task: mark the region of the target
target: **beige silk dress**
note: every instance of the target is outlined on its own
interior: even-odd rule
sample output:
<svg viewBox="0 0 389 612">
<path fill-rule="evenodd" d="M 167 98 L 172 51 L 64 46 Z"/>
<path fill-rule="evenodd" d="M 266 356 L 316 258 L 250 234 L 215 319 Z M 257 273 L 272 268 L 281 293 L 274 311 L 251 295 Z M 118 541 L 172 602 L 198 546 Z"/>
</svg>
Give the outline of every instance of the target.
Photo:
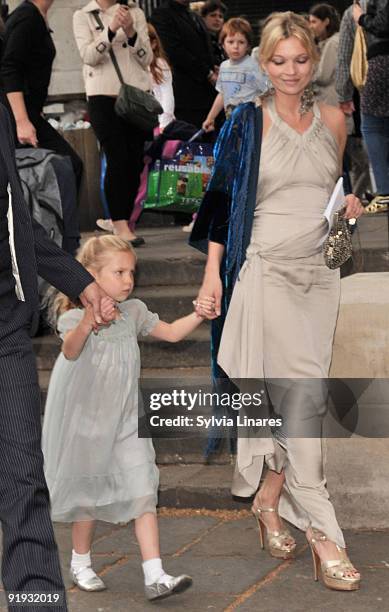
<svg viewBox="0 0 389 612">
<path fill-rule="evenodd" d="M 314 104 L 312 125 L 301 135 L 278 116 L 273 97 L 265 102 L 271 119 L 271 126 L 262 144 L 257 200 L 251 239 L 246 259 L 235 285 L 224 327 L 217 361 L 230 378 L 282 379 L 287 384 L 288 379 L 319 379 L 328 377 L 340 295 L 340 270 L 329 270 L 323 262 L 322 245 L 328 226 L 323 214 L 339 173 L 338 145 L 334 136 L 322 121 L 318 104 Z M 321 437 L 304 438 L 292 437 L 287 439 L 285 446 L 270 437 L 238 438 L 238 455 L 232 490 L 235 495 L 250 496 L 257 490 L 264 462 L 277 472 L 284 468 L 286 480 L 279 506 L 280 515 L 304 531 L 310 526 L 322 530 L 328 538 L 344 547 L 344 540 L 328 496 L 323 468 L 323 451 Z"/>
</svg>

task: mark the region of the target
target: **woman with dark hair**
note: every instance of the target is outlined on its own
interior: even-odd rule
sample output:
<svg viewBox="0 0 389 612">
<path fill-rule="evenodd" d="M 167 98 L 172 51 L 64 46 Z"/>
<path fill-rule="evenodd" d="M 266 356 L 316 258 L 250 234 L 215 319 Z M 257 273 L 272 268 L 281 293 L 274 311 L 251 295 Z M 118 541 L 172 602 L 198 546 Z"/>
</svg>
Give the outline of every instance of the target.
<svg viewBox="0 0 389 612">
<path fill-rule="evenodd" d="M 324 3 L 313 5 L 309 12 L 309 23 L 317 42 L 319 42 L 329 38 L 334 34 L 339 31 L 340 23 L 340 16 L 337 10 L 331 5 Z"/>
<path fill-rule="evenodd" d="M 335 77 L 339 39 L 340 16 L 336 9 L 329 4 L 321 3 L 312 7 L 309 12 L 309 24 L 317 42 L 320 54 L 320 60 L 315 73 L 314 86 L 317 96 L 320 101 L 333 106 L 338 106 L 338 99 L 335 88 Z"/>
<path fill-rule="evenodd" d="M 223 27 L 227 10 L 227 8 L 225 4 L 219 0 L 207 0 L 204 4 L 201 10 L 201 16 L 210 35 L 212 43 L 212 46 L 215 63 L 218 66 L 227 59 L 223 47 L 219 41 L 219 36 Z"/>
</svg>

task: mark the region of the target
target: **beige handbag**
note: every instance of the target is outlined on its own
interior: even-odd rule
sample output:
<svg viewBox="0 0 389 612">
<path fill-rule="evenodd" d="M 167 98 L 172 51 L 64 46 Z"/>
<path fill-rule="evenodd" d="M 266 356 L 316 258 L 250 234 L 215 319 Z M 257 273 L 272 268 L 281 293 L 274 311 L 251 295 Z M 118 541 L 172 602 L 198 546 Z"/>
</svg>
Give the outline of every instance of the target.
<svg viewBox="0 0 389 612">
<path fill-rule="evenodd" d="M 350 68 L 350 73 L 351 79 L 355 87 L 360 90 L 365 86 L 367 77 L 368 66 L 366 41 L 364 32 L 362 27 L 358 25 L 356 29 L 354 44 Z"/>
</svg>

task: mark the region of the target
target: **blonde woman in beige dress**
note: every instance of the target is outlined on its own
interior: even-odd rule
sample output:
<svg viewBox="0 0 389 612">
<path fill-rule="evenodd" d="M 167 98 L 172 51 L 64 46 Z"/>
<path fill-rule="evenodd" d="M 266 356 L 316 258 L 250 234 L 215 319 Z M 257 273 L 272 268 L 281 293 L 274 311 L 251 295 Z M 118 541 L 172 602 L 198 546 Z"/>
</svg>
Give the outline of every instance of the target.
<svg viewBox="0 0 389 612">
<path fill-rule="evenodd" d="M 320 242 L 327 233 L 323 213 L 342 167 L 342 159 L 346 138 L 345 120 L 342 111 L 309 100 L 307 95 L 318 57 L 311 33 L 304 19 L 291 12 L 272 14 L 264 25 L 259 52 L 260 61 L 272 84 L 272 93 L 263 99 L 263 130 L 257 201 L 250 244 L 233 292 L 222 335 L 217 361 L 230 378 L 284 379 L 308 379 L 314 383 L 328 377 L 340 295 L 340 270 L 330 270 L 325 265 Z M 326 488 L 321 437 L 291 437 L 283 442 L 275 437 L 238 439 L 237 465 L 233 485 L 233 494 L 244 496 L 256 494 L 252 509 L 258 521 L 262 545 L 265 539 L 270 555 L 282 558 L 292 558 L 296 545 L 281 517 L 305 532 L 312 549 L 316 579 L 319 569 L 325 586 L 338 590 L 353 590 L 359 588 L 360 574 L 351 564 L 346 554 L 344 539 Z M 222 285 L 219 272 L 224 250 L 223 245 L 210 241 L 204 281 L 198 297 L 198 311 L 220 313 Z M 357 218 L 364 212 L 358 199 L 349 194 L 345 203 L 345 218 Z M 269 469 L 258 492 L 264 462 Z"/>
</svg>

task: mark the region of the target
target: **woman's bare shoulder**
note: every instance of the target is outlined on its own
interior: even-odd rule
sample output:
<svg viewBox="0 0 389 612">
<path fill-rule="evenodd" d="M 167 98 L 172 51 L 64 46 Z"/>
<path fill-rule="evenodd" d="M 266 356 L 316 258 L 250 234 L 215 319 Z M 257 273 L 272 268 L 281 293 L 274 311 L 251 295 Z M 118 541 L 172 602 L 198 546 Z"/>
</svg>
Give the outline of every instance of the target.
<svg viewBox="0 0 389 612">
<path fill-rule="evenodd" d="M 343 112 L 340 108 L 322 103 L 319 104 L 322 121 L 335 133 L 341 133 L 346 130 L 346 123 L 345 116 Z"/>
</svg>

